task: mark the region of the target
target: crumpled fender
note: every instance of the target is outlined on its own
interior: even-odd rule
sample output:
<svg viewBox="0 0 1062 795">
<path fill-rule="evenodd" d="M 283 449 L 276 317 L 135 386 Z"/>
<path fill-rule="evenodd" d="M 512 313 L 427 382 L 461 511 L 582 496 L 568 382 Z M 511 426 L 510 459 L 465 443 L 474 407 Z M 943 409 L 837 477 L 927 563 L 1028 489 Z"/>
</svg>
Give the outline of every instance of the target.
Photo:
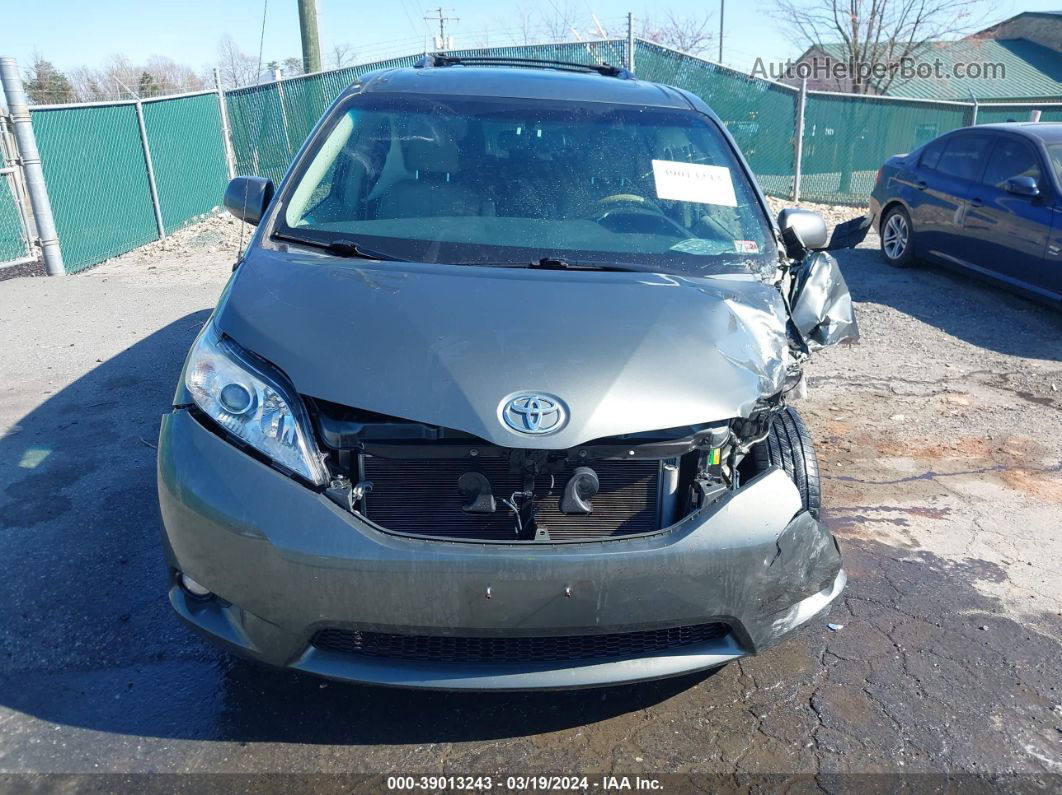
<svg viewBox="0 0 1062 795">
<path fill-rule="evenodd" d="M 846 340 L 854 341 L 860 338 L 851 296 L 838 264 L 834 257 L 825 252 L 815 252 L 807 257 L 797 274 L 792 291 L 791 308 L 792 323 L 808 353 Z"/>
</svg>

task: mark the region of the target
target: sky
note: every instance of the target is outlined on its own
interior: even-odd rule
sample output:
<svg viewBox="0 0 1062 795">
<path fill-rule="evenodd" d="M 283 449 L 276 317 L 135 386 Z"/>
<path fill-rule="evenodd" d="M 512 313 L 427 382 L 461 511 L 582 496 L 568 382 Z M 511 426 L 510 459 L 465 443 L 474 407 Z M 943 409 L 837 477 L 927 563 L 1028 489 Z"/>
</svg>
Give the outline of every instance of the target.
<svg viewBox="0 0 1062 795">
<path fill-rule="evenodd" d="M 125 54 L 136 62 L 158 54 L 201 70 L 215 63 L 220 37 L 230 34 L 243 50 L 257 57 L 265 1 L 266 5 L 263 62 L 301 55 L 296 0 L 91 0 L 35 0 L 28 2 L 7 1 L 0 15 L 0 55 L 13 56 L 26 65 L 37 52 L 63 70 L 81 65 L 98 66 L 112 54 Z M 610 35 L 622 35 L 628 9 L 640 18 L 649 7 L 656 16 L 671 10 L 678 16 L 711 13 L 715 30 L 719 23 L 719 0 L 664 0 L 653 3 L 634 0 L 627 6 L 588 0 L 441 0 L 448 3 L 446 14 L 460 19 L 448 25 L 456 47 L 512 44 L 520 7 L 531 12 L 567 2 L 578 16 L 577 31 L 589 37 L 595 26 L 595 15 Z M 422 51 L 430 25 L 423 20 L 433 0 L 383 0 L 373 3 L 344 0 L 318 0 L 319 26 L 324 59 L 333 44 L 350 44 L 361 62 Z M 772 14 L 773 0 L 730 0 L 725 6 L 723 63 L 750 72 L 756 57 L 776 61 L 797 57 L 803 49 Z M 1025 10 L 1046 10 L 1062 7 L 1062 0 L 999 0 L 991 5 L 987 21 L 994 22 Z"/>
</svg>

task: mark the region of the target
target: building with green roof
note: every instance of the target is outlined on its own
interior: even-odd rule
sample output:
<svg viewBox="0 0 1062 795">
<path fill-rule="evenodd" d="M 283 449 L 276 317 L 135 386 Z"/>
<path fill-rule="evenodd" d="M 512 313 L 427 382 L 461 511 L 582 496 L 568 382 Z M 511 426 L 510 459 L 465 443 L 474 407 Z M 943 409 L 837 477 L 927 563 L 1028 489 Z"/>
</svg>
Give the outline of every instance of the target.
<svg viewBox="0 0 1062 795">
<path fill-rule="evenodd" d="M 927 42 L 902 63 L 893 65 L 895 72 L 891 80 L 881 74 L 867 76 L 859 93 L 936 100 L 992 102 L 1062 102 L 1062 11 L 1048 12 L 1024 12 L 963 39 Z M 790 75 L 782 81 L 798 85 L 801 74 L 808 74 L 808 89 L 848 93 L 856 89 L 850 70 L 845 72 L 845 50 L 841 44 L 825 44 L 809 48 L 795 63 Z"/>
</svg>

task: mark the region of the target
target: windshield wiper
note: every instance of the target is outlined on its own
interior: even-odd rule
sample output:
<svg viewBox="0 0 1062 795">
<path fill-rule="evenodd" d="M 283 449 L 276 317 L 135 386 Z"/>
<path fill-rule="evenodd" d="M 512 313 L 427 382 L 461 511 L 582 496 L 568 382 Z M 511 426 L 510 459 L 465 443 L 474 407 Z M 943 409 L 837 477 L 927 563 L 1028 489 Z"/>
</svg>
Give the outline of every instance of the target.
<svg viewBox="0 0 1062 795">
<path fill-rule="evenodd" d="M 275 238 L 323 249 L 332 254 L 343 257 L 390 261 L 403 261 L 401 258 L 388 254 L 363 247 L 362 245 L 353 240 L 347 239 L 339 239 L 327 241 L 320 240 L 281 233 L 274 233 Z"/>
<path fill-rule="evenodd" d="M 638 271 L 643 270 L 637 266 L 592 262 L 575 262 L 556 257 L 546 256 L 525 266 L 530 269 L 561 270 L 590 270 L 620 272 Z"/>
</svg>

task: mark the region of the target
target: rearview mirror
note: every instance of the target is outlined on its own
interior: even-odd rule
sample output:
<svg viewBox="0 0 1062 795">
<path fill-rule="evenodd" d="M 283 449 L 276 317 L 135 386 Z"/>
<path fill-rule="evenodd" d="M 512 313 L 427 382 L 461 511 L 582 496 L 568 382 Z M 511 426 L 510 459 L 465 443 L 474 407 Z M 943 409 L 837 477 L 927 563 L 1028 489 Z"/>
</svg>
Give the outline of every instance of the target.
<svg viewBox="0 0 1062 795">
<path fill-rule="evenodd" d="M 249 176 L 239 176 L 230 180 L 224 195 L 224 204 L 227 210 L 236 217 L 255 226 L 260 222 L 273 197 L 274 189 L 272 181 L 266 178 Z"/>
<path fill-rule="evenodd" d="M 777 221 L 788 256 L 793 259 L 801 259 L 810 251 L 824 249 L 827 245 L 827 231 L 825 221 L 819 213 L 801 208 L 787 208 L 780 211 Z"/>
<path fill-rule="evenodd" d="M 1018 176 L 1007 179 L 1006 190 L 1009 193 L 1022 196 L 1034 197 L 1040 194 L 1039 188 L 1036 179 L 1030 176 Z"/>
</svg>

